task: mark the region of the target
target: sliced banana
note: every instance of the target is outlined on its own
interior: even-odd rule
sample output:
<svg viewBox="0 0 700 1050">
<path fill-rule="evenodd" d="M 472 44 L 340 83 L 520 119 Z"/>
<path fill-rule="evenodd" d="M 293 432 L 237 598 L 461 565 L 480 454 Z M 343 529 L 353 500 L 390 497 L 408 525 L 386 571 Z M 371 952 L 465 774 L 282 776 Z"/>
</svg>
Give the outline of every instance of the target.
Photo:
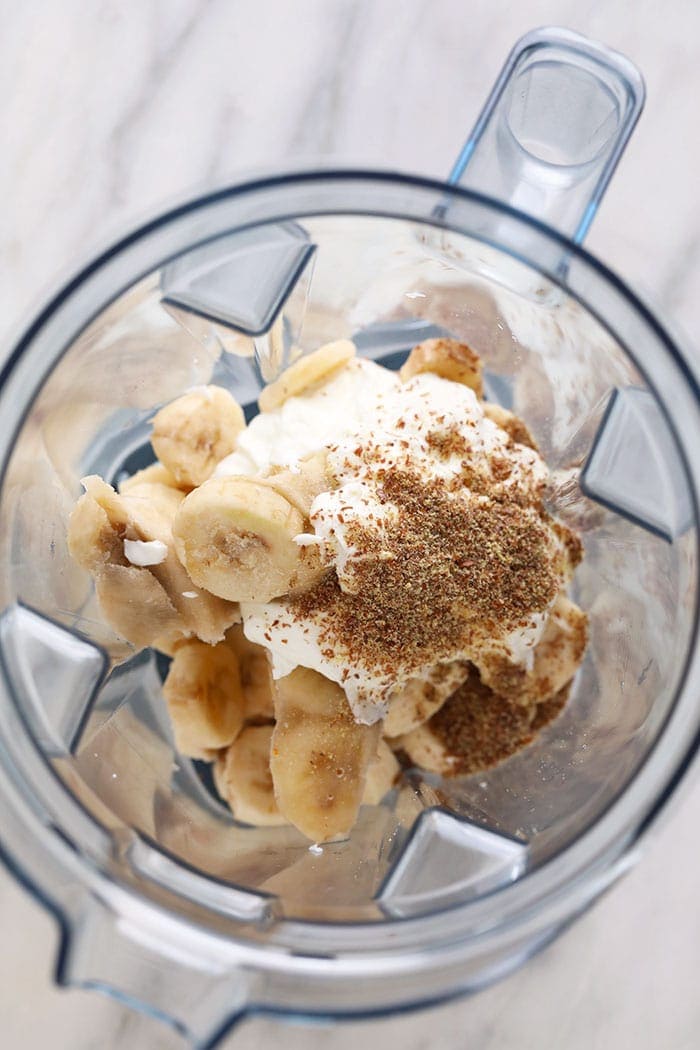
<svg viewBox="0 0 700 1050">
<path fill-rule="evenodd" d="M 280 376 L 261 391 L 258 401 L 261 411 L 270 411 L 278 407 L 291 397 L 301 394 L 304 390 L 330 378 L 355 356 L 355 345 L 349 340 L 340 340 L 324 345 L 315 351 L 300 358 L 284 371 Z"/>
<path fill-rule="evenodd" d="M 513 442 L 529 447 L 535 451 L 540 451 L 529 429 L 523 421 L 512 412 L 497 404 L 490 402 L 484 402 L 482 406 L 485 417 L 489 419 L 506 432 Z"/>
<path fill-rule="evenodd" d="M 182 500 L 179 495 L 163 486 L 161 492 L 149 499 L 132 492 L 122 498 L 129 520 L 125 534 L 131 538 L 147 540 L 159 539 L 167 548 L 166 557 L 161 563 L 151 566 L 150 570 L 162 585 L 180 616 L 180 629 L 187 635 L 193 635 L 205 642 L 212 644 L 222 640 L 227 628 L 241 619 L 237 606 L 209 593 L 206 589 L 200 589 L 190 578 L 176 555 L 172 533 L 172 522 Z"/>
<path fill-rule="evenodd" d="M 270 762 L 275 794 L 280 812 L 305 835 L 315 842 L 322 842 L 348 833 L 354 825 L 364 792 L 368 768 L 377 752 L 380 725 L 367 726 L 356 723 L 344 693 L 340 687 L 313 671 L 298 667 L 294 672 L 276 682 L 275 711 L 277 721 L 273 733 Z"/>
<path fill-rule="evenodd" d="M 128 516 L 121 505 L 114 506 L 109 493 L 113 492 L 106 484 L 103 495 L 113 517 L 96 501 L 94 493 L 101 494 L 101 479 L 88 479 L 92 491 L 87 491 L 79 500 L 70 516 L 68 530 L 68 548 L 75 561 L 89 571 L 95 579 L 96 594 L 101 611 L 107 621 L 117 633 L 137 647 L 146 647 L 160 634 L 174 630 L 179 622 L 179 616 L 166 591 L 148 569 L 130 565 L 124 554 L 124 533 Z"/>
<path fill-rule="evenodd" d="M 561 543 L 564 551 L 563 566 L 563 579 L 568 584 L 573 578 L 576 569 L 583 559 L 584 549 L 582 541 L 578 533 L 562 522 L 552 519 L 550 524 Z"/>
<path fill-rule="evenodd" d="M 152 648 L 170 657 L 172 657 L 179 646 L 190 639 L 191 635 L 185 635 L 180 629 L 175 629 L 164 633 L 158 636 L 150 643 Z"/>
<path fill-rule="evenodd" d="M 214 780 L 218 793 L 229 805 L 238 820 L 256 826 L 282 826 L 290 823 L 280 812 L 275 798 L 270 763 L 271 740 L 275 726 L 269 725 L 245 727 L 230 748 L 215 755 L 213 771 Z M 368 768 L 362 800 L 362 805 L 378 805 L 394 785 L 400 772 L 400 765 L 387 743 L 380 739 L 377 752 Z"/>
<path fill-rule="evenodd" d="M 277 469 L 259 479 L 289 501 L 304 517 L 308 519 L 312 505 L 317 496 L 331 489 L 333 482 L 328 470 L 326 451 L 319 451 L 299 461 L 297 470 Z"/>
<path fill-rule="evenodd" d="M 126 528 L 130 521 L 129 513 L 123 497 L 118 493 L 98 475 L 89 475 L 80 480 L 87 496 L 91 498 L 105 511 L 112 527 L 117 530 Z"/>
<path fill-rule="evenodd" d="M 210 751 L 228 747 L 236 738 L 244 724 L 245 706 L 237 659 L 225 642 L 212 646 L 196 640 L 185 642 L 176 649 L 163 689 L 174 731 L 177 749 L 182 753 L 194 757 L 210 757 Z"/>
<path fill-rule="evenodd" d="M 213 772 L 216 788 L 220 795 L 229 805 L 236 819 L 248 824 L 259 826 L 279 826 L 289 823 L 279 811 L 275 797 L 270 769 L 270 753 L 273 725 L 245 727 L 236 740 L 216 761 Z"/>
<path fill-rule="evenodd" d="M 530 671 L 495 654 L 478 661 L 478 665 L 482 680 L 497 693 L 525 706 L 546 701 L 554 697 L 574 676 L 581 662 L 587 644 L 588 628 L 588 616 L 564 595 L 560 595 L 554 603 L 542 636 L 534 650 L 533 666 Z"/>
<path fill-rule="evenodd" d="M 218 748 L 201 748 L 196 754 L 194 753 L 188 756 L 210 764 L 216 763 L 221 755 L 225 754 L 226 749 Z"/>
<path fill-rule="evenodd" d="M 588 617 L 580 608 L 561 594 L 555 602 L 542 637 L 535 650 L 533 669 L 526 682 L 526 691 L 533 701 L 538 704 L 551 699 L 572 679 L 581 664 L 588 640 Z"/>
<path fill-rule="evenodd" d="M 157 482 L 144 482 L 119 491 L 127 501 L 132 513 L 136 507 L 136 518 L 142 517 L 144 513 L 149 516 L 151 510 L 155 510 L 167 522 L 168 534 L 173 519 L 185 495 L 182 490 Z"/>
<path fill-rule="evenodd" d="M 161 584 L 147 568 L 112 564 L 105 566 L 95 578 L 95 590 L 101 612 L 114 631 L 138 648 L 149 647 L 158 636 L 176 630 L 181 621 L 178 612 Z"/>
<path fill-rule="evenodd" d="M 392 750 L 385 740 L 380 740 L 377 751 L 368 768 L 362 800 L 362 804 L 371 805 L 378 805 L 395 783 L 400 772 L 400 766 Z"/>
<path fill-rule="evenodd" d="M 120 494 L 127 494 L 132 490 L 144 485 L 158 484 L 178 490 L 177 481 L 161 462 L 156 462 L 123 480 L 118 487 Z"/>
<path fill-rule="evenodd" d="M 469 387 L 481 398 L 483 394 L 482 364 L 480 357 L 465 344 L 453 339 L 446 338 L 428 339 L 413 348 L 399 372 L 401 378 L 404 382 L 421 373 L 429 372 Z"/>
<path fill-rule="evenodd" d="M 94 575 L 110 564 L 127 564 L 123 551 L 123 539 L 105 511 L 90 493 L 86 492 L 80 498 L 71 512 L 68 524 L 67 543 L 70 554 L 77 563 Z"/>
<path fill-rule="evenodd" d="M 217 463 L 234 450 L 238 434 L 245 428 L 245 420 L 241 408 L 229 392 L 222 387 L 211 385 L 192 390 L 163 408 L 154 416 L 151 443 L 156 454 L 179 486 L 194 487 L 201 484 L 211 476 Z"/>
<path fill-rule="evenodd" d="M 237 606 L 196 588 L 174 553 L 170 522 L 183 497 L 172 489 L 152 483 L 163 490 L 155 499 L 146 498 L 132 491 L 126 495 L 118 494 L 98 476 L 82 479 L 86 492 L 74 509 L 69 522 L 68 537 L 69 550 L 77 561 L 91 572 L 96 582 L 96 591 L 103 614 L 116 631 L 133 644 L 141 646 L 152 644 L 162 635 L 178 632 L 185 636 L 194 635 L 207 642 L 213 643 L 223 639 L 226 629 L 241 618 Z M 129 563 L 124 552 L 124 539 L 148 542 L 157 540 L 167 548 L 166 556 L 160 563 L 137 569 Z"/>
<path fill-rule="evenodd" d="M 383 727 L 384 736 L 395 737 L 409 732 L 429 719 L 466 678 L 469 672 L 469 664 L 463 661 L 456 661 L 452 663 L 441 665 L 433 670 L 427 679 L 412 679 L 395 695 L 390 698 L 389 709 Z"/>
<path fill-rule="evenodd" d="M 178 557 L 194 582 L 214 594 L 232 601 L 267 602 L 294 589 L 308 587 L 319 575 L 319 551 L 294 544 L 293 537 L 303 532 L 304 520 L 300 513 L 287 499 L 259 480 L 248 477 L 227 476 L 212 479 L 189 494 L 182 503 L 173 523 L 173 536 Z"/>
<path fill-rule="evenodd" d="M 263 647 L 247 639 L 241 626 L 237 625 L 229 630 L 226 635 L 226 643 L 232 648 L 238 659 L 242 687 L 245 699 L 245 716 L 247 721 L 272 720 L 274 716 L 274 683 L 272 677 L 271 667 L 267 652 Z"/>
<path fill-rule="evenodd" d="M 141 505 L 147 504 L 155 508 L 171 523 L 180 504 L 184 498 L 186 492 L 177 486 L 173 477 L 162 464 L 156 463 L 138 472 L 119 484 L 119 494 L 130 499 L 143 501 Z"/>
</svg>

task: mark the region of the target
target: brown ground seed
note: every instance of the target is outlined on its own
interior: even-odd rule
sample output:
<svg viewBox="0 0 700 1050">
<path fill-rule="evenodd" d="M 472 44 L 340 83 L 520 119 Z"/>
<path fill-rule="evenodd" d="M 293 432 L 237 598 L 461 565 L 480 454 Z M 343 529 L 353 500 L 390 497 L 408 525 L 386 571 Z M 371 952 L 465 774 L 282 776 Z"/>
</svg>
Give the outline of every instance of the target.
<svg viewBox="0 0 700 1050">
<path fill-rule="evenodd" d="M 507 433 L 513 442 L 530 448 L 538 452 L 538 447 L 529 429 L 524 422 L 514 415 L 501 424 L 502 429 Z"/>
<path fill-rule="evenodd" d="M 549 700 L 537 705 L 534 718 L 531 727 L 534 733 L 538 733 L 560 715 L 568 700 L 571 686 L 571 683 L 567 683 L 556 695 Z"/>
<path fill-rule="evenodd" d="M 524 707 L 499 696 L 481 682 L 477 673 L 473 672 L 467 680 L 429 721 L 428 727 L 457 760 L 450 775 L 471 775 L 498 765 L 530 743 L 541 729 L 559 715 L 566 702 L 569 690 L 568 684 L 551 700 L 538 706 Z"/>
<path fill-rule="evenodd" d="M 456 760 L 450 775 L 468 775 L 496 765 L 529 743 L 534 738 L 531 726 L 534 715 L 534 708 L 514 705 L 482 684 L 477 674 L 473 673 L 428 723 L 430 730 Z"/>
<path fill-rule="evenodd" d="M 563 523 L 552 520 L 552 527 L 558 537 L 565 547 L 568 561 L 572 571 L 581 563 L 584 555 L 584 550 L 582 541 L 579 535 Z"/>
<path fill-rule="evenodd" d="M 445 459 L 458 455 L 467 456 L 471 451 L 471 446 L 457 427 L 451 427 L 444 429 L 436 429 L 427 434 L 426 440 L 427 446 L 437 453 L 440 458 Z"/>
<path fill-rule="evenodd" d="M 384 476 L 379 498 L 398 507 L 398 520 L 387 524 L 382 533 L 359 524 L 348 530 L 348 539 L 367 556 L 353 566 L 353 593 L 341 592 L 334 572 L 292 602 L 292 611 L 300 619 L 322 612 L 321 643 L 347 654 L 350 661 L 377 668 L 388 674 L 420 668 L 472 647 L 483 631 L 496 638 L 524 623 L 531 614 L 545 609 L 559 590 L 560 577 L 553 563 L 549 526 L 534 514 L 527 514 L 513 502 L 451 499 L 438 482 L 428 483 L 409 472 L 393 471 Z"/>
<path fill-rule="evenodd" d="M 471 446 L 457 427 L 437 427 L 427 436 L 427 443 L 440 458 L 460 457 L 462 470 L 451 481 L 427 483 L 407 467 L 386 468 L 381 448 L 369 444 L 354 451 L 373 470 L 380 501 L 397 508 L 397 517 L 378 526 L 372 521 L 347 526 L 347 541 L 364 555 L 350 566 L 351 578 L 342 592 L 334 571 L 292 602 L 292 610 L 300 620 L 320 612 L 321 642 L 329 653 L 343 651 L 350 664 L 369 666 L 389 675 L 404 674 L 499 638 L 527 624 L 531 615 L 547 608 L 560 590 L 564 561 L 573 569 L 582 560 L 582 546 L 577 534 L 552 519 L 543 506 L 544 482 L 504 486 L 513 471 L 508 455 L 495 454 L 478 468 L 471 455 Z M 545 703 L 528 702 L 521 694 L 525 672 L 519 666 L 503 676 L 504 696 L 483 684 L 476 670 L 426 724 L 456 760 L 453 775 L 470 775 L 494 767 L 530 743 L 541 729 L 558 716 L 567 701 L 569 685 Z M 516 442 L 537 449 L 528 428 L 514 415 L 501 424 L 512 448 Z M 566 549 L 563 557 L 554 555 L 552 532 Z M 581 649 L 586 646 L 584 626 Z"/>
</svg>

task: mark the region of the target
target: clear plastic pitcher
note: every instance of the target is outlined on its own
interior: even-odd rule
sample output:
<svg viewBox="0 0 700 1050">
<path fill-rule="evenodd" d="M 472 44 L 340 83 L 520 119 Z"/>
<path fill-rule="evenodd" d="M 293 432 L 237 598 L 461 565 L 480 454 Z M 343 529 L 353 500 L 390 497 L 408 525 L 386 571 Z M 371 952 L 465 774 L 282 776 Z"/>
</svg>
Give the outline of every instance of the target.
<svg viewBox="0 0 700 1050">
<path fill-rule="evenodd" d="M 700 724 L 696 562 L 700 465 L 700 406 L 693 363 L 630 289 L 578 246 L 643 104 L 642 80 L 624 58 L 568 32 L 544 29 L 517 44 L 448 183 L 377 172 L 324 171 L 257 179 L 184 204 L 126 237 L 69 282 L 34 321 L 8 357 L 0 387 L 0 588 L 0 836 L 5 863 L 57 917 L 63 932 L 56 974 L 61 983 L 101 989 L 174 1023 L 197 1047 L 210 1047 L 236 1019 L 255 1009 L 287 1015 L 360 1016 L 430 1003 L 478 988 L 518 965 L 627 869 L 642 834 L 678 784 L 695 752 Z M 212 382 L 228 387 L 251 416 L 260 387 L 286 365 L 292 346 L 308 352 L 329 340 L 352 336 L 361 353 L 394 367 L 421 338 L 442 333 L 467 342 L 484 359 L 487 393 L 528 422 L 553 473 L 550 507 L 582 535 L 586 550 L 573 597 L 590 615 L 591 641 L 565 712 L 531 746 L 488 773 L 446 780 L 409 770 L 379 806 L 364 806 L 350 838 L 314 849 L 294 827 L 254 828 L 236 822 L 197 763 L 175 752 L 161 692 L 164 659 L 148 650 L 136 653 L 103 623 L 89 576 L 68 557 L 65 523 L 87 473 L 114 480 L 149 462 L 149 421 L 157 408 L 194 385 Z"/>
</svg>

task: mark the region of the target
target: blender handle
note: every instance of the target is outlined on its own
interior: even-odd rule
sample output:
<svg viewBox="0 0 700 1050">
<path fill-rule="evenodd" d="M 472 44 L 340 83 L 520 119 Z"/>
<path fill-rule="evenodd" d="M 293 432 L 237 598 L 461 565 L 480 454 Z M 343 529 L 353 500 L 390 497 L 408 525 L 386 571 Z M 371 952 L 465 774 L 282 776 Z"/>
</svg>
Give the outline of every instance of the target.
<svg viewBox="0 0 700 1050">
<path fill-rule="evenodd" d="M 515 44 L 447 181 L 495 198 L 545 223 L 578 245 L 583 240 L 644 105 L 645 89 L 642 76 L 630 60 L 617 52 L 566 29 L 547 27 L 527 33 Z"/>
</svg>

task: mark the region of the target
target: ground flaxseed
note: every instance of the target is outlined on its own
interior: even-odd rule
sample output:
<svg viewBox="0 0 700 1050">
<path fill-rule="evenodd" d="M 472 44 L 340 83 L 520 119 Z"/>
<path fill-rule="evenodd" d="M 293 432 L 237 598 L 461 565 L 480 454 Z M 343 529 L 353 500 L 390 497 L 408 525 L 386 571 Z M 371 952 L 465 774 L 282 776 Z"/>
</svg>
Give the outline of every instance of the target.
<svg viewBox="0 0 700 1050">
<path fill-rule="evenodd" d="M 477 672 L 473 671 L 466 681 L 428 722 L 427 727 L 454 760 L 450 775 L 470 775 L 495 766 L 532 742 L 534 736 L 558 715 L 566 703 L 569 689 L 568 684 L 550 700 L 539 705 L 523 706 L 495 693 L 481 682 Z"/>
<path fill-rule="evenodd" d="M 428 481 L 408 471 L 388 470 L 379 487 L 379 500 L 396 508 L 396 517 L 385 520 L 380 530 L 373 525 L 355 524 L 347 528 L 347 539 L 363 556 L 352 563 L 352 593 L 341 590 L 334 572 L 292 602 L 292 612 L 299 620 L 321 612 L 321 644 L 346 653 L 350 661 L 379 669 L 384 673 L 409 672 L 479 646 L 480 639 L 494 640 L 527 625 L 532 615 L 547 608 L 560 588 L 561 577 L 549 523 L 542 520 L 540 513 L 511 502 L 472 496 L 456 498 L 448 494 L 440 481 Z"/>
</svg>

